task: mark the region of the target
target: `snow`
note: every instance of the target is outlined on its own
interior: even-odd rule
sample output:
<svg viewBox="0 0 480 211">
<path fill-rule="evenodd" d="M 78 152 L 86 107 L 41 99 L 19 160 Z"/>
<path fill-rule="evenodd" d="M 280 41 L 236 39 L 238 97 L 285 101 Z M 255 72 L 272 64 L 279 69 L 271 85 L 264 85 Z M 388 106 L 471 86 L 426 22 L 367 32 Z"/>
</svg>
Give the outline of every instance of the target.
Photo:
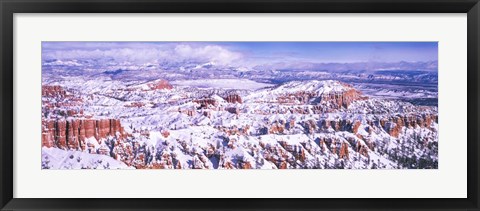
<svg viewBox="0 0 480 211">
<path fill-rule="evenodd" d="M 126 169 L 131 168 L 125 164 L 110 157 L 105 155 L 91 154 L 85 152 L 75 151 L 71 151 L 63 150 L 56 148 L 50 148 L 42 147 L 42 162 L 43 168 L 47 167 L 49 169 Z"/>
<path fill-rule="evenodd" d="M 322 81 L 314 80 L 308 81 L 294 81 L 286 83 L 277 87 L 263 89 L 249 95 L 244 98 L 244 102 L 276 102 L 279 96 L 283 96 L 289 94 L 295 94 L 301 92 L 308 92 L 315 93 L 318 95 L 343 92 L 352 89 L 337 81 L 329 80 Z"/>
<path fill-rule="evenodd" d="M 354 88 L 337 81 L 329 80 L 292 81 L 274 87 L 270 84 L 260 83 L 245 79 L 212 79 L 171 81 L 175 88 L 168 90 L 147 90 L 148 81 L 138 81 L 126 83 L 101 77 L 89 80 L 72 77 L 65 77 L 65 81 L 57 81 L 52 84 L 61 85 L 71 90 L 73 94 L 81 96 L 84 102 L 77 107 L 95 118 L 119 118 L 125 131 L 132 136 L 122 142 L 125 146 L 138 144 L 152 150 L 154 156 L 158 155 L 169 155 L 185 169 L 194 168 L 223 169 L 228 161 L 234 164 L 233 168 L 239 168 L 246 163 L 257 169 L 278 169 L 281 162 L 287 162 L 287 168 L 347 168 L 354 169 L 377 168 L 414 168 L 398 163 L 399 157 L 411 159 L 414 154 L 417 158 L 429 156 L 433 162 L 437 162 L 438 125 L 435 121 L 429 128 L 402 128 L 402 132 L 398 138 L 392 137 L 378 124 L 379 120 L 397 115 L 410 115 L 437 114 L 437 107 L 421 107 L 404 102 L 379 98 L 354 101 L 349 107 L 315 114 L 314 105 L 308 104 L 287 105 L 276 102 L 277 97 L 300 92 L 311 92 L 319 95 L 343 92 Z M 49 163 L 46 167 L 55 169 L 72 168 L 133 168 L 108 156 L 93 154 L 77 151 L 67 151 L 54 148 L 46 148 L 41 150 L 48 158 Z M 360 121 L 361 125 L 355 135 L 348 127 L 336 131 L 332 126 L 322 129 L 321 120 L 330 121 Z M 224 100 L 224 94 L 231 92 L 240 94 L 244 103 L 229 103 Z M 332 147 L 340 148 L 340 143 L 347 143 L 350 158 L 340 158 Z M 375 148 L 368 148 L 368 158 L 356 151 L 357 144 L 364 146 L 369 142 L 375 143 Z M 202 107 L 193 100 L 206 98 L 216 100 L 217 106 Z M 105 140 L 97 140 L 92 137 L 85 140 L 96 148 L 106 147 Z M 271 127 L 283 123 L 283 131 L 272 135 L 268 132 Z M 417 139 L 421 139 L 433 144 L 433 148 L 429 149 L 417 144 Z M 310 121 L 317 127 L 312 133 L 308 133 L 306 123 Z M 145 103 L 144 107 L 128 107 L 134 102 Z M 238 108 L 239 114 L 229 113 L 228 108 Z M 388 91 L 381 91 L 385 94 L 395 96 L 398 92 Z M 325 141 L 326 151 L 319 144 L 320 138 Z M 299 161 L 299 152 L 304 153 L 304 161 Z M 287 128 L 286 122 L 294 121 L 295 125 Z M 161 131 L 169 131 L 168 137 L 163 136 Z M 148 136 L 143 135 L 138 131 L 148 131 Z M 48 118 L 58 118 L 51 114 Z M 81 161 L 76 161 L 76 157 L 81 157 Z M 68 157 L 74 155 L 73 161 Z"/>
<path fill-rule="evenodd" d="M 186 86 L 200 88 L 209 88 L 230 89 L 238 89 L 251 90 L 255 90 L 267 87 L 274 86 L 271 84 L 261 83 L 246 79 L 204 79 L 200 80 L 182 80 L 172 81 L 171 83 L 175 85 L 182 86 Z"/>
<path fill-rule="evenodd" d="M 287 93 L 292 93 L 304 91 L 307 92 L 315 92 L 319 94 L 319 95 L 324 94 L 341 92 L 349 90 L 350 89 L 346 87 L 338 81 L 330 80 L 319 81 L 317 80 L 312 80 L 307 82 L 301 81 L 295 81 L 289 82 L 281 86 L 274 90 L 274 92 Z"/>
</svg>

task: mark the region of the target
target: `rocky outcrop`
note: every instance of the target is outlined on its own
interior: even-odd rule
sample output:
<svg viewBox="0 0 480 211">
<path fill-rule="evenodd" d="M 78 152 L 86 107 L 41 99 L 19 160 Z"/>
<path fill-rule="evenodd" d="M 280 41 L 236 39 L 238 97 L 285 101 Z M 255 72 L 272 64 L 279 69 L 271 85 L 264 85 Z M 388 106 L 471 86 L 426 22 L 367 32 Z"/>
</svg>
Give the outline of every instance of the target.
<svg viewBox="0 0 480 211">
<path fill-rule="evenodd" d="M 339 157 L 343 159 L 347 159 L 348 160 L 349 158 L 348 143 L 342 142 L 341 145 L 339 153 Z"/>
<path fill-rule="evenodd" d="M 179 109 L 178 112 L 181 113 L 185 114 L 189 116 L 194 116 L 196 114 L 196 110 L 193 108 L 186 108 L 182 109 Z"/>
<path fill-rule="evenodd" d="M 210 118 L 211 116 L 211 111 L 203 111 L 203 116 Z"/>
<path fill-rule="evenodd" d="M 103 139 L 109 136 L 117 136 L 118 138 L 122 138 L 126 135 L 121 125 L 120 120 L 116 119 L 57 119 L 53 120 L 42 120 L 42 146 L 51 147 L 57 147 L 61 149 L 72 149 L 85 151 L 88 147 L 86 144 L 86 139 L 93 137 L 97 140 Z"/>
<path fill-rule="evenodd" d="M 193 102 L 200 104 L 200 108 L 208 108 L 210 106 L 215 106 L 213 107 L 217 106 L 217 101 L 214 99 L 208 98 L 205 98 L 201 99 L 193 100 Z"/>
<path fill-rule="evenodd" d="M 42 118 L 47 118 L 51 117 L 56 118 L 59 116 L 64 117 L 81 117 L 84 115 L 84 111 L 81 105 L 83 105 L 83 101 L 80 97 L 76 96 L 71 93 L 67 92 L 63 87 L 54 85 L 53 86 L 47 85 L 42 85 Z"/>
<path fill-rule="evenodd" d="M 72 117 L 79 116 L 77 117 L 83 116 L 84 112 L 84 110 L 82 109 L 69 109 L 71 110 L 67 110 L 66 113 L 67 116 Z"/>
<path fill-rule="evenodd" d="M 154 82 L 148 83 L 149 88 L 152 90 L 161 90 L 165 89 L 169 90 L 174 88 L 173 87 L 168 81 L 161 79 L 163 80 L 158 80 Z"/>
<path fill-rule="evenodd" d="M 438 122 L 438 115 L 436 114 L 420 114 L 416 115 L 399 115 L 393 116 L 386 118 L 381 119 L 379 122 L 380 126 L 388 133 L 392 136 L 394 137 L 398 137 L 401 132 L 402 127 L 410 127 L 408 128 L 417 127 L 430 127 L 433 121 L 434 122 Z"/>
<path fill-rule="evenodd" d="M 358 131 L 359 125 L 360 127 L 360 122 L 356 121 L 355 120 L 355 124 L 350 120 L 331 120 L 323 119 L 319 121 L 319 129 L 323 130 L 327 130 L 330 128 L 331 128 L 335 131 L 350 131 L 348 132 Z"/>
<path fill-rule="evenodd" d="M 45 97 L 53 97 L 64 98 L 67 94 L 66 90 L 64 90 L 61 86 L 53 85 L 43 85 L 42 88 L 42 96 Z"/>
<path fill-rule="evenodd" d="M 343 86 L 348 88 L 346 91 L 338 92 L 321 93 L 305 91 L 301 91 L 293 93 L 290 93 L 277 97 L 277 102 L 284 104 L 310 104 L 317 105 L 313 108 L 313 112 L 318 113 L 331 112 L 337 109 L 348 108 L 350 104 L 358 100 L 367 100 L 369 97 L 364 96 L 358 91 L 352 87 L 346 84 Z"/>
<path fill-rule="evenodd" d="M 124 107 L 133 107 L 140 108 L 146 105 L 144 104 L 146 103 L 140 102 L 132 102 L 129 104 L 124 105 Z"/>
<path fill-rule="evenodd" d="M 238 114 L 240 113 L 240 109 L 235 107 L 231 107 L 224 109 L 230 113 L 239 115 Z"/>
<path fill-rule="evenodd" d="M 42 146 L 48 147 L 48 148 L 56 146 L 55 141 L 55 127 L 54 122 L 47 122 L 43 123 L 42 121 L 42 135 L 41 133 Z"/>
<path fill-rule="evenodd" d="M 243 126 L 239 126 L 241 127 L 233 126 L 228 127 L 222 126 L 215 126 L 214 128 L 227 134 L 228 136 L 233 135 L 251 135 L 250 132 L 250 125 L 247 125 Z"/>
<path fill-rule="evenodd" d="M 270 128 L 269 127 L 268 134 L 280 134 L 284 133 L 285 128 L 284 127 L 283 125 L 279 123 L 277 123 L 273 124 Z"/>
<path fill-rule="evenodd" d="M 356 150 L 355 148 L 356 152 L 357 152 L 364 156 L 368 158 L 370 157 L 369 154 L 369 147 L 370 146 L 366 145 L 360 143 L 362 142 L 358 141 L 356 143 Z M 373 146 L 371 147 L 372 151 L 374 149 Z"/>
<path fill-rule="evenodd" d="M 168 138 L 170 136 L 170 132 L 167 130 L 163 130 L 161 133 L 164 138 Z"/>
<path fill-rule="evenodd" d="M 319 103 L 317 104 L 325 106 L 330 109 L 348 108 L 348 106 L 352 103 L 357 100 L 365 100 L 369 98 L 366 98 L 368 97 L 362 96 L 360 92 L 352 88 L 352 89 L 349 90 L 344 92 L 338 93 L 333 93 L 319 96 Z"/>
<path fill-rule="evenodd" d="M 438 114 L 399 114 L 381 118 L 378 120 L 371 120 L 365 122 L 366 127 L 364 128 L 366 132 L 371 133 L 371 130 L 377 128 L 381 128 L 390 135 L 394 137 L 399 137 L 402 127 L 407 127 L 411 128 L 415 127 L 430 128 L 433 122 L 438 122 Z M 359 129 L 362 124 L 360 121 L 356 120 L 355 121 L 342 119 L 332 120 L 323 119 L 316 123 L 311 120 L 303 122 L 303 125 L 307 133 L 310 134 L 317 132 L 325 131 L 331 128 L 335 131 L 347 131 L 352 133 L 357 134 Z"/>
<path fill-rule="evenodd" d="M 328 151 L 336 155 L 338 155 L 339 158 L 349 160 L 350 158 L 350 151 L 349 153 L 350 144 L 348 143 L 352 142 L 352 143 L 356 140 L 349 140 L 348 142 L 337 137 L 320 137 L 315 140 L 315 141 L 318 145 L 323 153 L 327 152 Z M 357 151 L 363 155 L 368 155 L 368 150 L 367 148 L 363 149 L 362 147 L 363 152 Z M 359 145 L 359 150 L 360 150 L 361 145 Z"/>
<path fill-rule="evenodd" d="M 242 101 L 242 98 L 237 94 L 231 94 L 224 98 L 226 102 L 227 101 L 229 103 L 240 103 L 241 105 Z"/>
<path fill-rule="evenodd" d="M 355 134 L 357 133 L 360 126 L 361 126 L 361 122 L 359 121 L 355 121 L 351 127 L 352 127 L 352 130 L 351 131 Z"/>
</svg>

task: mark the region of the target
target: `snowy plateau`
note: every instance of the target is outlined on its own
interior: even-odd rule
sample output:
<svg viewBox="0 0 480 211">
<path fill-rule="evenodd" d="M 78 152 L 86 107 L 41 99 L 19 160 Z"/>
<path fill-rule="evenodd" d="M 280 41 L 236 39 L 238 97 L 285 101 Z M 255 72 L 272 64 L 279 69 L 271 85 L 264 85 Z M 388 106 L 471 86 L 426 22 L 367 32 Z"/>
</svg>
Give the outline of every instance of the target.
<svg viewBox="0 0 480 211">
<path fill-rule="evenodd" d="M 165 69 L 158 71 L 152 66 L 144 67 L 141 75 L 136 68 L 127 68 L 125 64 L 101 70 L 89 68 L 85 61 L 55 61 L 44 62 L 42 73 L 42 169 L 438 169 L 438 139 L 437 77 L 434 71 L 417 72 L 413 71 L 378 70 L 367 72 L 315 71 L 307 68 L 302 71 L 260 71 L 248 69 L 233 70 L 227 67 L 217 67 L 213 64 L 184 67 L 174 70 Z M 65 73 L 64 68 L 73 69 Z"/>
</svg>

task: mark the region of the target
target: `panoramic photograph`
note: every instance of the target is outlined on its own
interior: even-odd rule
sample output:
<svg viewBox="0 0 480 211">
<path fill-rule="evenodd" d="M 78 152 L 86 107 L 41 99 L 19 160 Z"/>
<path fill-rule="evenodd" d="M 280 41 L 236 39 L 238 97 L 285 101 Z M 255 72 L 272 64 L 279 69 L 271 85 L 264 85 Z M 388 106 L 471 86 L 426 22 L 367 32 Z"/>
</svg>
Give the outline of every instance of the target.
<svg viewBox="0 0 480 211">
<path fill-rule="evenodd" d="M 42 42 L 41 135 L 41 169 L 50 169 L 438 169 L 438 42 L 89 42 Z"/>
</svg>

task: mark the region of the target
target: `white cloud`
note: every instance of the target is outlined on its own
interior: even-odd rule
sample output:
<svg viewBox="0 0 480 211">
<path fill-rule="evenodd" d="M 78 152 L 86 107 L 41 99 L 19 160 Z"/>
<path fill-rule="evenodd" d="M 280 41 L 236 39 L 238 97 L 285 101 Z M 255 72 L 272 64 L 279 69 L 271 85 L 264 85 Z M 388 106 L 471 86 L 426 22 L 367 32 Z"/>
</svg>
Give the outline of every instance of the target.
<svg viewBox="0 0 480 211">
<path fill-rule="evenodd" d="M 171 45 L 167 44 L 160 46 L 152 47 L 148 47 L 144 45 L 127 45 L 122 47 L 118 46 L 110 46 L 107 48 L 95 48 L 90 45 L 82 49 L 77 42 L 76 44 L 69 49 L 68 46 L 58 47 L 52 47 L 51 44 L 44 46 L 43 53 L 43 59 L 72 60 L 74 59 L 79 60 L 91 59 L 106 60 L 113 60 L 119 63 L 122 62 L 130 62 L 138 64 L 162 62 L 204 62 L 202 63 L 211 62 L 219 64 L 227 64 L 232 65 L 232 63 L 237 62 L 242 58 L 242 54 L 239 52 L 235 52 L 227 49 L 221 46 L 213 45 L 194 46 L 186 44 L 181 44 Z"/>
<path fill-rule="evenodd" d="M 199 60 L 205 62 L 212 62 L 222 64 L 229 64 L 242 58 L 242 56 L 240 53 L 231 51 L 219 46 L 209 45 L 202 47 L 193 48 L 189 45 L 179 45 L 175 47 L 175 54 L 180 57 L 189 59 L 194 60 Z"/>
</svg>

